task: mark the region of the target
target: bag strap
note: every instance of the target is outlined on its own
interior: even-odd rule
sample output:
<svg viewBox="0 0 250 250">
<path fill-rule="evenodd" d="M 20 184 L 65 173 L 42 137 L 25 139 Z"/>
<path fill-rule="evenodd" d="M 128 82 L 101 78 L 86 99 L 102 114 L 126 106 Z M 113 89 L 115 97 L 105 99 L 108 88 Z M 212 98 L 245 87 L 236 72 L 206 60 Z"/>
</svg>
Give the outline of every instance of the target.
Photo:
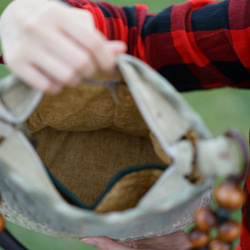
<svg viewBox="0 0 250 250">
<path fill-rule="evenodd" d="M 5 222 L 3 217 L 0 213 L 0 246 L 4 248 L 6 250 L 27 250 L 27 248 L 22 245 L 5 227 Z"/>
</svg>

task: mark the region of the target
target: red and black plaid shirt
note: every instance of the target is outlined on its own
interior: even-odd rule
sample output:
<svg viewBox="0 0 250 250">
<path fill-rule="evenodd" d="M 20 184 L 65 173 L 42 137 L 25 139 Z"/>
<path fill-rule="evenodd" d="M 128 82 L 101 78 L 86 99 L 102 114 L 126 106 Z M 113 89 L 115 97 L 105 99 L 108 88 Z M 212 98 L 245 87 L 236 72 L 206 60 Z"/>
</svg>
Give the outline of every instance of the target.
<svg viewBox="0 0 250 250">
<path fill-rule="evenodd" d="M 86 9 L 93 14 L 97 28 L 110 40 L 123 40 L 128 46 L 128 53 L 145 61 L 158 71 L 165 77 L 180 91 L 186 91 L 196 89 L 208 89 L 218 87 L 228 86 L 238 88 L 250 88 L 250 0 L 231 0 L 219 2 L 215 2 L 211 0 L 191 0 L 185 3 L 171 6 L 157 14 L 147 14 L 148 8 L 144 5 L 136 5 L 133 7 L 117 7 L 105 2 L 92 2 L 89 0 L 61 0 L 74 7 Z M 242 226 L 241 249 L 250 250 L 250 176 L 246 183 L 246 190 L 249 190 L 246 205 L 244 206 Z"/>
</svg>

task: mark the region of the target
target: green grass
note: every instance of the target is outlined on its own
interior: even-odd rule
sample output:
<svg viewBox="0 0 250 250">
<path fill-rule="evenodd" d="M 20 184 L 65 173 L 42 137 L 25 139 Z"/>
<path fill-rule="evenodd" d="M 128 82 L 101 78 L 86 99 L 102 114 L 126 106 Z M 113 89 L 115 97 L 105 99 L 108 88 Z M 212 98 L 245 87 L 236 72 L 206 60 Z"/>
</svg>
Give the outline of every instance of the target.
<svg viewBox="0 0 250 250">
<path fill-rule="evenodd" d="M 231 128 L 237 128 L 247 139 L 250 122 L 249 108 L 250 106 L 250 91 L 225 88 L 223 89 L 205 91 L 197 91 L 183 94 L 183 96 L 189 103 L 202 117 L 214 135 L 218 135 Z M 31 250 L 58 250 L 56 249 L 65 250 L 79 250 L 81 249 L 90 250 L 94 248 L 85 245 L 77 241 L 54 238 L 24 229 L 11 223 L 7 223 L 7 228 L 22 242 Z M 182 2 L 183 1 L 166 0 L 168 1 L 156 0 L 143 0 L 145 1 L 128 0 L 124 1 L 120 0 L 110 0 L 109 2 L 119 5 L 132 5 L 136 3 L 146 3 L 150 8 L 150 12 L 156 12 L 169 5 Z M 10 1 L 9 0 L 0 1 L 0 14 Z M 0 78 L 6 75 L 8 72 L 4 66 L 0 66 Z M 234 216 L 238 220 L 240 220 L 240 212 L 238 211 Z"/>
</svg>

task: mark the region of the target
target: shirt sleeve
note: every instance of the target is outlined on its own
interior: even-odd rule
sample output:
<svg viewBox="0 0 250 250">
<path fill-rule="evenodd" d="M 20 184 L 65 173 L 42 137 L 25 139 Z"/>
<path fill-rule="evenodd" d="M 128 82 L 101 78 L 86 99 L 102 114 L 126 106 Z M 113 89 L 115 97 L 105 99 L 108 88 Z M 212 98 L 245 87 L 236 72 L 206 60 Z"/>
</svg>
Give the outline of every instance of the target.
<svg viewBox="0 0 250 250">
<path fill-rule="evenodd" d="M 248 38 L 250 38 L 250 28 L 249 30 L 250 19 L 249 0 L 236 0 L 217 2 L 210 0 L 191 0 L 182 4 L 174 5 L 168 7 L 158 14 L 148 14 L 148 8 L 144 5 L 136 5 L 132 7 L 117 7 L 105 2 L 93 2 L 89 0 L 65 0 L 74 7 L 83 8 L 89 10 L 93 15 L 95 20 L 96 26 L 107 38 L 112 40 L 116 39 L 124 41 L 128 46 L 128 53 L 145 61 L 165 77 L 180 91 L 185 91 L 195 89 L 206 89 L 225 86 L 240 88 L 250 88 L 249 72 L 250 66 L 250 48 L 248 44 Z"/>
<path fill-rule="evenodd" d="M 128 45 L 128 49 L 127 53 L 139 58 L 146 62 L 166 78 L 180 91 L 186 91 L 196 89 L 207 89 L 226 86 L 238 88 L 250 88 L 250 80 L 249 76 L 250 64 L 250 49 L 248 41 L 250 37 L 250 13 L 249 0 L 230 0 L 219 2 L 215 2 L 212 0 L 190 0 L 182 4 L 170 6 L 157 14 L 149 14 L 147 6 L 138 4 L 132 7 L 118 7 L 105 2 L 95 2 L 88 0 L 60 0 L 67 4 L 77 8 L 85 9 L 91 12 L 94 18 L 96 26 L 109 40 L 122 40 Z"/>
<path fill-rule="evenodd" d="M 4 63 L 3 59 L 3 55 L 0 55 L 0 64 L 3 64 Z"/>
</svg>

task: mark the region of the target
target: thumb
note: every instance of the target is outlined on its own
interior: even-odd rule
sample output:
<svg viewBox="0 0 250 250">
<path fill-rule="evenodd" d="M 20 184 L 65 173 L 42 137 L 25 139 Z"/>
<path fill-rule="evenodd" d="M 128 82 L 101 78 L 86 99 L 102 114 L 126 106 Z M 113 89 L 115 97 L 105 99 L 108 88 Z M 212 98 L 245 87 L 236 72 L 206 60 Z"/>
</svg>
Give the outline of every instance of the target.
<svg viewBox="0 0 250 250">
<path fill-rule="evenodd" d="M 121 244 L 114 241 L 109 238 L 105 237 L 87 237 L 81 240 L 81 241 L 86 244 L 91 245 L 99 249 L 100 250 L 131 250 L 131 248 L 121 245 Z"/>
<path fill-rule="evenodd" d="M 108 45 L 112 51 L 116 54 L 118 54 L 125 53 L 127 50 L 127 46 L 124 42 L 120 41 L 108 41 Z"/>
</svg>

